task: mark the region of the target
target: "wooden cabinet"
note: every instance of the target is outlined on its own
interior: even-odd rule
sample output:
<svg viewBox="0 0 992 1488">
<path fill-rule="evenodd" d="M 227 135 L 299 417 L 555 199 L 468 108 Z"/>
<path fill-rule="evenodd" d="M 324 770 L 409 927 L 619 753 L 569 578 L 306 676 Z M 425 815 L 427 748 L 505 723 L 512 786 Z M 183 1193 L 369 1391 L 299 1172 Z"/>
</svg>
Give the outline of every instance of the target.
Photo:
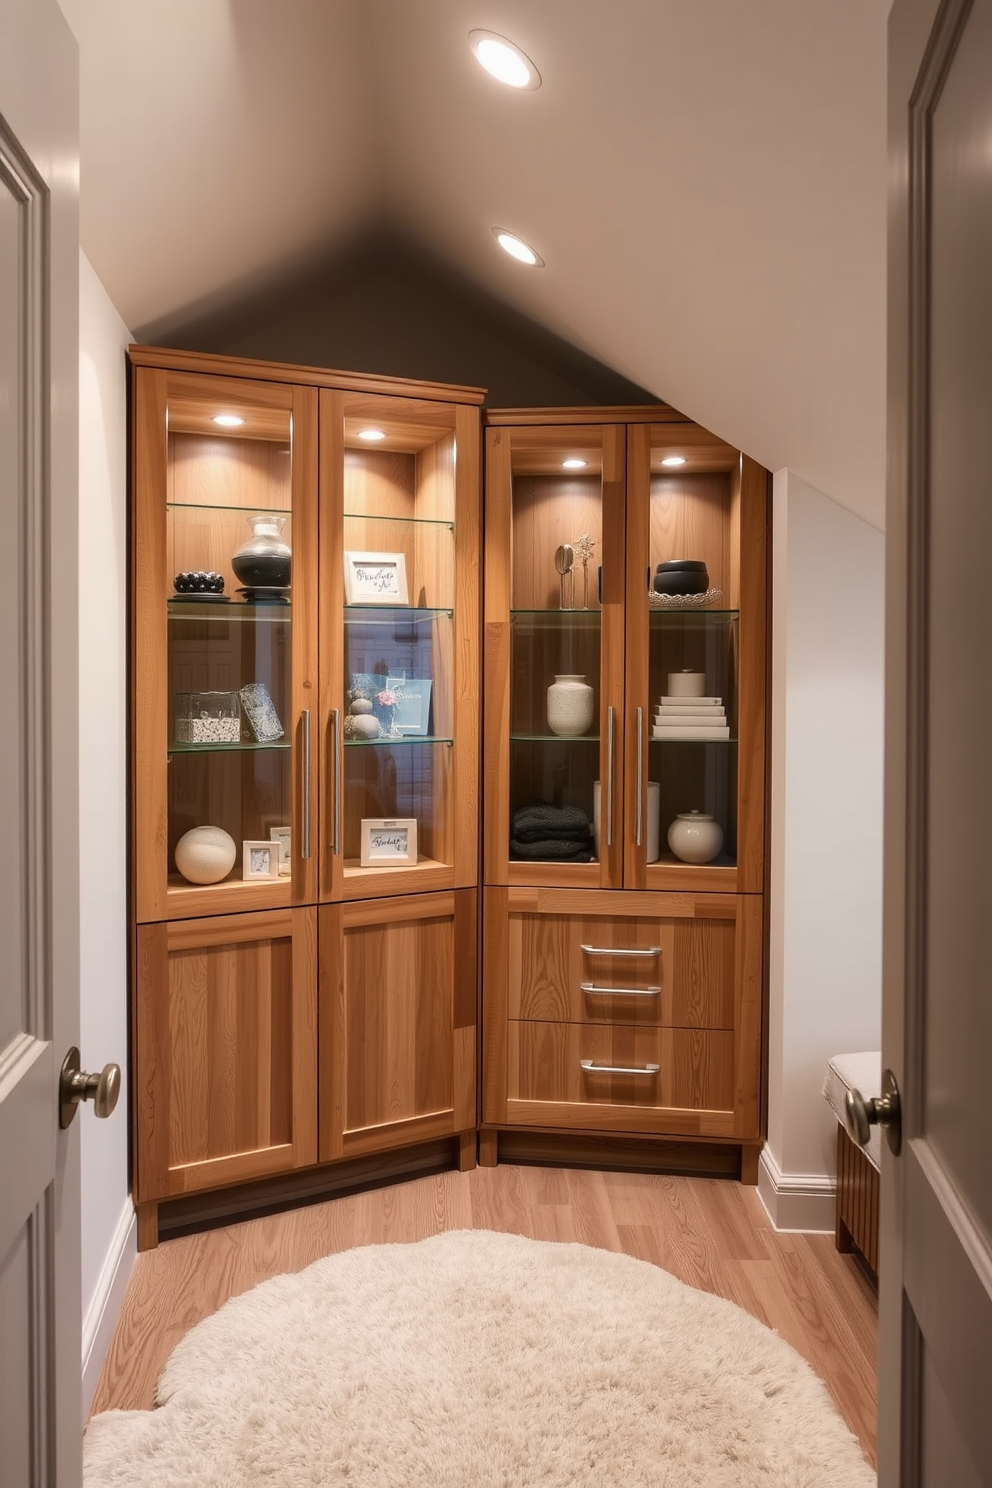
<svg viewBox="0 0 992 1488">
<path fill-rule="evenodd" d="M 499 411 L 487 413 L 485 847 L 483 1153 L 498 1153 L 501 1129 L 629 1134 L 735 1144 L 750 1175 L 761 1134 L 764 839 L 767 472 L 711 434 L 663 408 Z M 717 827 L 722 841 L 696 862 L 669 846 L 668 829 L 683 815 L 696 839 Z M 655 588 L 657 566 L 676 560 L 696 563 L 695 594 L 671 596 Z M 564 678 L 587 695 L 586 713 L 572 726 L 548 689 Z"/>
<path fill-rule="evenodd" d="M 480 449 L 479 391 L 132 347 L 132 823 L 133 827 L 135 1180 L 139 1205 L 466 1131 L 475 1134 L 475 893 L 478 853 Z M 154 1216 L 146 1212 L 142 1239 L 152 1238 Z"/>
</svg>

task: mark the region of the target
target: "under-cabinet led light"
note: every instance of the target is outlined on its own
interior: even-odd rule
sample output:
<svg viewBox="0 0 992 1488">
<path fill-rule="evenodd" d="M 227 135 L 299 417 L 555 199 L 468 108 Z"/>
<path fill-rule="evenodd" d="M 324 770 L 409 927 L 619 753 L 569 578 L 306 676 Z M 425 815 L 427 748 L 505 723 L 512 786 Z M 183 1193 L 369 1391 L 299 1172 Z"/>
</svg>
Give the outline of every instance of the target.
<svg viewBox="0 0 992 1488">
<path fill-rule="evenodd" d="M 383 440 L 387 437 L 386 433 L 380 429 L 374 428 L 369 428 L 358 431 L 358 438 L 370 442 L 377 442 Z"/>
<path fill-rule="evenodd" d="M 661 460 L 662 465 L 671 467 L 680 466 L 686 463 L 686 458 L 679 455 L 674 455 L 666 457 Z"/>
<path fill-rule="evenodd" d="M 231 413 L 226 413 L 213 416 L 212 421 L 218 425 L 227 428 L 232 428 L 240 426 L 245 423 L 245 419 L 238 415 Z"/>
<path fill-rule="evenodd" d="M 470 46 L 478 62 L 489 74 L 499 81 L 514 88 L 533 90 L 541 86 L 541 77 L 533 62 L 514 44 L 498 34 L 489 31 L 476 29 L 469 33 Z"/>
<path fill-rule="evenodd" d="M 529 266 L 544 267 L 544 260 L 525 242 L 515 235 L 501 228 L 493 227 L 491 232 L 503 250 L 519 261 Z"/>
<path fill-rule="evenodd" d="M 587 463 L 585 459 L 575 457 L 566 459 L 561 462 L 564 469 L 573 470 L 581 469 L 586 467 Z"/>
</svg>

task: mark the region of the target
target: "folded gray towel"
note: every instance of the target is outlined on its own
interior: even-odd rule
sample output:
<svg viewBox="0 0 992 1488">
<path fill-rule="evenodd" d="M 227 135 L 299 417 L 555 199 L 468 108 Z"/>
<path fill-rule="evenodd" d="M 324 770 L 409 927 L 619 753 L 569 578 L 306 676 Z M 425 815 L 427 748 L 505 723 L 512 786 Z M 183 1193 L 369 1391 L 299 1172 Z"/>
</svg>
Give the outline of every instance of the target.
<svg viewBox="0 0 992 1488">
<path fill-rule="evenodd" d="M 581 846 L 571 841 L 556 839 L 525 843 L 511 838 L 511 853 L 515 858 L 529 860 L 547 860 L 559 862 L 590 862 L 593 858 L 591 838 L 587 846 Z"/>
</svg>

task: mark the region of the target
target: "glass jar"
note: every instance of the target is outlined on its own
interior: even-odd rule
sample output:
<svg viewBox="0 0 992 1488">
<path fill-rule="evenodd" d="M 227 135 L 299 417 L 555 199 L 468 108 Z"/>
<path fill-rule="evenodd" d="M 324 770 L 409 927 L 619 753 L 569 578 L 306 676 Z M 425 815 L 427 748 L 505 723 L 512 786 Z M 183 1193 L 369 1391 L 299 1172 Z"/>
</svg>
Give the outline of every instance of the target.
<svg viewBox="0 0 992 1488">
<path fill-rule="evenodd" d="M 253 535 L 232 557 L 231 566 L 238 579 L 249 590 L 286 589 L 290 584 L 291 549 L 281 536 L 286 520 L 286 516 L 270 513 L 258 513 L 247 519 Z"/>
<path fill-rule="evenodd" d="M 188 744 L 215 744 L 239 742 L 241 737 L 241 706 L 238 691 L 202 691 L 176 694 L 175 733 L 176 742 Z"/>
</svg>

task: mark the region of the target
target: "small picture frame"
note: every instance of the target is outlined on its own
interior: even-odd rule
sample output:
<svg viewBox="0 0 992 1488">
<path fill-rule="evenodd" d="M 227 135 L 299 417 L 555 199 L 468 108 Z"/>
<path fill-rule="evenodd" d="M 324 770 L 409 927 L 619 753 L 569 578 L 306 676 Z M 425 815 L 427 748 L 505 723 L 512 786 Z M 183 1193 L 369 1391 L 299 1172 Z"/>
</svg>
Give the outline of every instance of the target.
<svg viewBox="0 0 992 1488">
<path fill-rule="evenodd" d="M 278 844 L 280 849 L 279 870 L 281 876 L 289 876 L 292 870 L 291 853 L 291 827 L 279 825 L 269 828 L 269 840 Z"/>
<path fill-rule="evenodd" d="M 393 710 L 392 725 L 394 732 L 404 735 L 425 737 L 429 734 L 430 705 L 432 680 L 424 678 L 397 678 L 387 677 L 386 686 L 395 693 L 396 703 Z"/>
<path fill-rule="evenodd" d="M 273 880 L 278 879 L 281 853 L 280 843 L 276 841 L 247 840 L 243 842 L 243 880 Z"/>
<path fill-rule="evenodd" d="M 344 551 L 344 580 L 346 605 L 408 606 L 409 601 L 404 553 Z"/>
<path fill-rule="evenodd" d="M 361 819 L 361 867 L 374 867 L 386 865 L 415 866 L 418 860 L 417 847 L 417 819 Z"/>
</svg>

